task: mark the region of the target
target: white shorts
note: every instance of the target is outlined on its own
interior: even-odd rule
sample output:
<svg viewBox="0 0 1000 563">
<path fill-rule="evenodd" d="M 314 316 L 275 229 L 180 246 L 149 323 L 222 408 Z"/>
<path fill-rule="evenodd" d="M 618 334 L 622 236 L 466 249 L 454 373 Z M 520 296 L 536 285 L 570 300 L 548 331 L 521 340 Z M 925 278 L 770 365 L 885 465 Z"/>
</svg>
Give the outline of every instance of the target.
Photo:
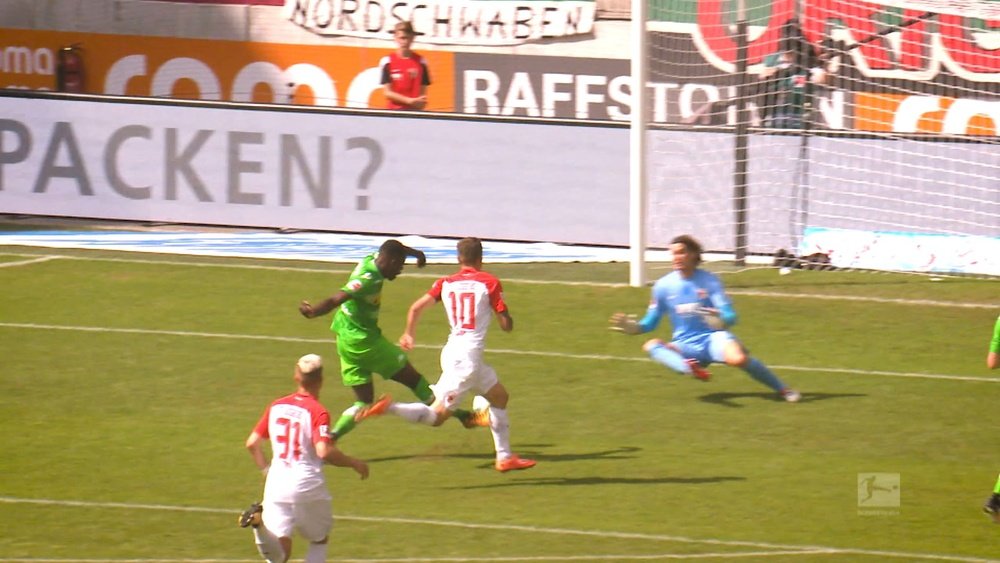
<svg viewBox="0 0 1000 563">
<path fill-rule="evenodd" d="M 446 345 L 442 351 L 440 360 L 442 373 L 437 383 L 432 386 L 436 400 L 442 404 L 448 411 L 454 411 L 461 403 L 465 395 L 469 392 L 480 395 L 485 393 L 500 382 L 494 369 L 483 361 L 483 349 L 475 349 L 471 350 L 463 347 Z"/>
<path fill-rule="evenodd" d="M 331 500 L 313 500 L 293 502 L 271 502 L 264 500 L 262 510 L 262 521 L 264 526 L 278 537 L 291 537 L 295 529 L 306 539 L 311 542 L 318 542 L 328 537 L 333 525 Z"/>
</svg>

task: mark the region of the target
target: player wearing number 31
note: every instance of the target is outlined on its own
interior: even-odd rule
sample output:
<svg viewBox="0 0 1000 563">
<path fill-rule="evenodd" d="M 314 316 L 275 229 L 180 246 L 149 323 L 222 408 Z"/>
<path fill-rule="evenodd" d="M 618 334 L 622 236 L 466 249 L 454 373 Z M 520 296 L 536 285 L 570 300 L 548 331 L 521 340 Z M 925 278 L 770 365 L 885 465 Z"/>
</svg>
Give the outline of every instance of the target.
<svg viewBox="0 0 1000 563">
<path fill-rule="evenodd" d="M 706 381 L 710 375 L 703 367 L 718 362 L 742 369 L 754 379 L 776 391 L 785 401 L 798 402 L 801 394 L 789 388 L 765 365 L 751 356 L 741 342 L 727 329 L 736 322 L 737 316 L 719 278 L 714 274 L 699 268 L 702 250 L 701 245 L 690 235 L 681 235 L 671 241 L 674 271 L 661 278 L 653 285 L 651 302 L 644 317 L 639 321 L 622 313 L 616 313 L 610 318 L 611 328 L 630 334 L 641 334 L 655 330 L 664 314 L 669 316 L 673 328 L 672 339 L 668 343 L 656 338 L 647 341 L 643 347 L 653 360 L 678 372 L 691 375 Z"/>
<path fill-rule="evenodd" d="M 496 454 L 495 468 L 501 472 L 531 468 L 536 462 L 511 453 L 507 407 L 509 399 L 508 390 L 499 382 L 496 371 L 483 360 L 486 335 L 494 314 L 502 330 L 509 332 L 513 329 L 513 320 L 504 299 L 501 283 L 495 276 L 482 270 L 483 247 L 478 238 L 464 238 L 457 243 L 458 260 L 461 267 L 457 273 L 436 280 L 429 291 L 413 303 L 408 312 L 406 327 L 398 342 L 404 350 L 413 350 L 416 326 L 424 310 L 442 301 L 451 330 L 440 357 L 442 372 L 440 379 L 433 387 L 435 399 L 431 406 L 417 403 L 390 403 L 387 411 L 409 421 L 438 426 L 454 413 L 465 395 L 470 392 L 483 396 L 489 403 L 488 408 L 473 412 L 474 423 L 490 427 L 493 436 Z"/>
<path fill-rule="evenodd" d="M 343 453 L 332 443 L 328 433 L 330 417 L 327 411 L 318 401 L 323 381 L 322 361 L 319 355 L 309 354 L 299 358 L 293 375 L 298 387 L 296 392 L 278 399 L 269 405 L 246 441 L 246 446 L 256 465 L 266 476 L 262 503 L 252 505 L 239 519 L 241 527 L 252 526 L 258 550 L 268 563 L 285 563 L 291 555 L 292 533 L 296 530 L 310 542 L 304 559 L 306 563 L 322 563 L 326 561 L 327 543 L 333 520 L 330 494 L 327 489 L 322 466 L 324 462 L 334 466 L 351 468 L 365 480 L 370 472 L 366 463 Z M 265 457 L 262 442 L 269 439 L 272 453 L 270 464 Z"/>
</svg>

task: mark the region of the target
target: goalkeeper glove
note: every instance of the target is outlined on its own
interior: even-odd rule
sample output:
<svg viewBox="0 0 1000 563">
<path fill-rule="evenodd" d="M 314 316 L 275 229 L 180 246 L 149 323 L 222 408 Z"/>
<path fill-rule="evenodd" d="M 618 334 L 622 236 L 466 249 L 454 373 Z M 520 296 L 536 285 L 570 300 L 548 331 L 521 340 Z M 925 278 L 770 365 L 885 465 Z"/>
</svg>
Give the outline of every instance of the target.
<svg viewBox="0 0 1000 563">
<path fill-rule="evenodd" d="M 642 333 L 641 328 L 636 320 L 634 315 L 627 315 L 623 313 L 616 313 L 610 318 L 609 323 L 611 324 L 610 329 L 626 333 L 627 334 L 634 335 Z"/>
<path fill-rule="evenodd" d="M 723 330 L 727 328 L 727 324 L 721 317 L 720 311 L 717 309 L 705 307 L 698 307 L 697 312 L 711 329 L 716 330 Z"/>
</svg>

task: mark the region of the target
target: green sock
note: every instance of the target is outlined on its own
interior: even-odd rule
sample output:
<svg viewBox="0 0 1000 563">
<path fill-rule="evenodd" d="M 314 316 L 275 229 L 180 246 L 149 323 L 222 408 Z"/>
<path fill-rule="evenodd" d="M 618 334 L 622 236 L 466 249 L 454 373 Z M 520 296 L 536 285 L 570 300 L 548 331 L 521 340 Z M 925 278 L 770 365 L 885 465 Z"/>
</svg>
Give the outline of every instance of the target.
<svg viewBox="0 0 1000 563">
<path fill-rule="evenodd" d="M 434 396 L 429 384 L 425 378 L 421 376 L 417 383 L 413 388 L 412 391 L 417 398 L 422 402 L 426 404 L 430 404 L 434 401 Z"/>
<path fill-rule="evenodd" d="M 453 416 L 460 421 L 465 421 L 472 414 L 470 411 L 462 409 L 455 409 L 453 412 Z"/>
<path fill-rule="evenodd" d="M 994 490 L 994 494 L 1000 494 L 1000 477 L 998 477 L 998 480 L 995 486 Z"/>
<path fill-rule="evenodd" d="M 357 400 L 353 405 L 344 411 L 337 421 L 331 433 L 338 440 L 352 430 L 356 425 L 354 417 L 358 410 L 366 406 L 366 403 Z"/>
</svg>

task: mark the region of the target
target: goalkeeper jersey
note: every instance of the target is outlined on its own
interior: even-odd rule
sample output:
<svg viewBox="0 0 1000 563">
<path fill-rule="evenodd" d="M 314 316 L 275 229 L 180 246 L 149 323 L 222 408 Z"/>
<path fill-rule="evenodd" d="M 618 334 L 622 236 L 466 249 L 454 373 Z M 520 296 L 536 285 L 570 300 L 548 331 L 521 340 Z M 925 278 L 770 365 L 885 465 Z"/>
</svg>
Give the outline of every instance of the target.
<svg viewBox="0 0 1000 563">
<path fill-rule="evenodd" d="M 658 324 L 661 317 L 665 314 L 669 316 L 673 329 L 672 340 L 681 341 L 709 333 L 715 330 L 707 324 L 700 310 L 706 307 L 721 309 L 732 306 L 729 297 L 725 294 L 721 280 L 713 273 L 696 268 L 690 278 L 684 278 L 679 271 L 672 272 L 656 282 L 652 290 L 652 298 L 646 317 L 653 321 L 652 329 Z"/>
<path fill-rule="evenodd" d="M 374 253 L 365 257 L 355 268 L 345 285 L 340 289 L 352 297 L 341 305 L 331 324 L 331 330 L 337 334 L 338 339 L 354 341 L 381 336 L 381 330 L 377 325 L 380 309 L 381 295 L 384 279 L 375 262 L 378 254 Z"/>
</svg>

